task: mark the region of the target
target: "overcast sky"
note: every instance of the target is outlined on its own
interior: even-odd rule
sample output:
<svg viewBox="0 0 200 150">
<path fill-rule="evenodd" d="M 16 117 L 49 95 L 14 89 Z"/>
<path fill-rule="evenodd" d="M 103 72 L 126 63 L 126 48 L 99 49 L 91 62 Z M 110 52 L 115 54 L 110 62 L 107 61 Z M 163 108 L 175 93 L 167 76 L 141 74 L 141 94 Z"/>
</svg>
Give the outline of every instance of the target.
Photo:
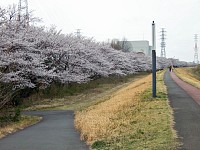
<svg viewBox="0 0 200 150">
<path fill-rule="evenodd" d="M 160 34 L 161 28 L 166 28 L 167 33 L 166 48 L 166 53 L 167 57 L 174 57 L 181 60 L 188 61 L 194 61 L 194 34 L 200 34 L 200 0 L 28 0 L 30 10 L 34 10 L 34 15 L 43 19 L 43 24 L 47 26 L 56 25 L 58 30 L 62 29 L 62 33 L 73 33 L 77 31 L 75 30 L 80 28 L 83 36 L 92 37 L 97 41 L 106 41 L 114 38 L 121 39 L 125 37 L 129 40 L 148 40 L 152 44 L 151 27 L 152 20 L 154 20 L 156 24 L 157 44 L 157 56 L 160 56 Z M 8 4 L 18 4 L 18 0 L 0 0 L 0 6 L 8 6 Z M 200 45 L 199 41 L 197 45 Z"/>
</svg>

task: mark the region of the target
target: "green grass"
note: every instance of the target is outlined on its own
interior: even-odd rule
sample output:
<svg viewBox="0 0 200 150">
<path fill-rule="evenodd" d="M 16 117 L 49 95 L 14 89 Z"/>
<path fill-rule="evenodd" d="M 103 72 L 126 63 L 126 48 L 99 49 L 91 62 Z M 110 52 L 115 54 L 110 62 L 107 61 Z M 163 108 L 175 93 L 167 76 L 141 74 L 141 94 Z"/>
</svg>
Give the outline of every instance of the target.
<svg viewBox="0 0 200 150">
<path fill-rule="evenodd" d="M 200 67 L 198 66 L 196 67 L 191 67 L 177 68 L 174 70 L 175 74 L 182 80 L 188 83 L 189 84 L 190 84 L 197 88 L 200 88 L 200 76 L 199 71 L 200 73 Z"/>
<path fill-rule="evenodd" d="M 153 99 L 151 95 L 151 89 L 148 90 L 141 94 L 140 98 L 141 98 L 140 106 L 136 110 L 135 108 L 130 112 L 123 112 L 125 113 L 118 116 L 124 118 L 127 113 L 132 113 L 132 116 L 130 120 L 130 124 L 131 126 L 129 132 L 122 132 L 120 136 L 113 138 L 104 140 L 107 144 L 99 149 L 106 149 L 133 150 L 131 149 L 138 150 L 174 150 L 178 147 L 178 143 L 177 139 L 176 134 L 172 127 L 173 123 L 172 113 L 167 100 L 167 96 L 166 91 L 162 91 L 159 87 L 157 93 L 157 98 Z"/>
<path fill-rule="evenodd" d="M 91 82 L 80 84 L 62 85 L 53 85 L 46 90 L 48 91 L 42 91 L 24 100 L 25 104 L 24 104 L 26 109 L 31 110 L 47 110 L 51 109 L 55 110 L 80 110 L 91 105 L 93 105 L 105 100 L 106 100 L 106 96 L 110 93 L 111 93 L 124 86 L 132 81 L 142 77 L 148 74 L 148 73 L 143 72 L 137 74 L 125 76 L 113 76 L 106 78 L 100 78 L 95 80 L 89 81 Z"/>
<path fill-rule="evenodd" d="M 121 76 L 116 76 L 104 77 L 89 81 L 90 82 L 84 83 L 72 83 L 66 84 L 54 83 L 50 86 L 47 88 L 43 90 L 41 90 L 33 95 L 32 98 L 39 96 L 40 98 L 38 99 L 45 98 L 43 99 L 50 98 L 61 98 L 65 96 L 72 96 L 78 94 L 76 93 L 81 93 L 86 91 L 89 89 L 100 88 L 106 84 L 113 85 L 121 83 L 125 83 L 129 81 L 130 79 L 135 77 L 138 76 L 137 74 L 133 74 L 135 75 Z M 141 75 L 146 74 L 148 73 L 142 73 L 138 74 Z"/>
<path fill-rule="evenodd" d="M 140 100 L 138 105 L 134 106 L 130 109 L 119 112 L 117 117 L 112 121 L 117 122 L 128 118 L 130 123 L 129 125 L 121 123 L 121 130 L 119 136 L 114 136 L 106 137 L 93 143 L 91 146 L 92 149 L 103 150 L 173 150 L 177 149 L 179 144 L 177 140 L 177 136 L 175 131 L 173 128 L 173 122 L 172 111 L 169 105 L 167 96 L 167 92 L 166 88 L 164 84 L 163 77 L 164 72 L 159 72 L 157 75 L 157 98 L 152 98 L 151 87 L 140 95 Z"/>
<path fill-rule="evenodd" d="M 34 124 L 38 123 L 42 118 L 37 116 L 21 116 L 20 120 L 14 122 L 10 122 L 5 125 L 5 124 L 2 126 L 0 126 L 0 138 L 4 137 L 9 134 L 15 132 L 19 130 L 21 130 L 25 128 Z"/>
<path fill-rule="evenodd" d="M 200 80 L 200 65 L 197 66 L 193 68 L 191 68 L 191 71 L 198 80 Z"/>
<path fill-rule="evenodd" d="M 81 84 L 76 83 L 67 85 L 55 84 L 45 90 L 42 90 L 37 93 L 35 93 L 28 98 L 23 99 L 24 103 L 18 108 L 24 109 L 31 110 L 51 110 L 51 109 L 55 110 L 62 109 L 67 110 L 65 109 L 72 110 L 80 110 L 91 105 L 98 103 L 105 100 L 109 93 L 111 93 L 132 81 L 145 75 L 149 73 L 138 73 L 140 74 L 131 75 L 125 76 L 127 77 L 114 76 L 107 78 L 102 78 L 91 81 L 87 83 Z M 9 133 L 10 133 L 35 123 L 42 118 L 34 117 L 20 117 L 18 109 L 17 108 L 15 113 L 14 108 L 9 108 L 12 112 L 12 117 L 7 113 L 10 112 L 6 109 L 7 111 L 1 110 L 0 119 L 1 123 L 0 132 L 0 136 L 4 136 Z M 2 111 L 4 111 L 5 115 L 6 116 L 2 116 Z"/>
<path fill-rule="evenodd" d="M 87 106 L 92 105 L 101 101 L 105 99 L 108 94 L 116 90 L 125 84 L 148 73 L 138 73 L 140 74 L 125 76 L 127 77 L 114 76 L 107 78 L 103 78 L 94 80 L 90 82 L 82 84 L 75 84 L 65 85 L 55 84 L 48 88 L 49 89 L 39 91 L 39 92 L 34 94 L 28 98 L 24 98 L 24 103 L 19 107 L 15 109 L 15 108 L 8 106 L 4 109 L 1 110 L 0 115 L 0 126 L 1 136 L 8 133 L 13 132 L 22 126 L 28 126 L 38 120 L 34 117 L 21 117 L 19 114 L 18 108 L 28 110 L 66 110 L 80 110 Z"/>
<path fill-rule="evenodd" d="M 176 132 L 173 128 L 173 113 L 168 101 L 167 95 L 167 91 L 163 81 L 164 71 L 157 73 L 157 97 L 152 99 L 152 90 L 150 86 L 142 93 L 139 92 L 133 99 L 136 99 L 137 103 L 135 103 L 128 105 L 124 105 L 123 109 L 119 109 L 113 116 L 109 116 L 108 121 L 110 121 L 109 125 L 102 129 L 98 128 L 91 129 L 90 124 L 85 118 L 91 118 L 92 114 L 96 117 L 95 111 L 98 113 L 101 108 L 100 106 L 105 106 L 104 103 L 91 107 L 87 108 L 78 115 L 82 121 L 84 123 L 79 125 L 85 126 L 80 131 L 85 139 L 88 139 L 89 144 L 91 144 L 91 149 L 104 150 L 174 150 L 178 148 L 179 144 L 177 138 Z M 106 124 L 101 117 L 97 115 L 97 119 L 100 118 L 100 120 L 97 125 L 102 126 L 98 124 Z M 86 132 L 93 133 L 89 139 Z M 93 134 L 95 133 L 96 133 L 94 130 L 98 130 L 98 135 Z M 117 92 L 111 94 L 117 96 Z M 148 81 L 144 80 L 147 82 L 151 82 L 150 80 Z M 92 139 L 95 140 L 91 142 Z M 102 114 L 103 116 L 106 114 Z M 126 91 L 123 92 L 126 93 Z M 91 130 L 91 132 L 88 131 Z"/>
<path fill-rule="evenodd" d="M 117 113 L 117 118 L 113 118 L 113 122 L 120 123 L 117 121 L 125 119 L 128 115 L 129 121 L 129 125 L 125 124 L 122 121 L 120 124 L 121 128 L 119 136 L 112 136 L 97 140 L 91 145 L 91 148 L 101 150 L 159 150 L 172 150 L 177 148 L 179 143 L 178 143 L 175 131 L 173 129 L 173 122 L 172 111 L 168 103 L 167 94 L 166 88 L 163 81 L 163 76 L 164 72 L 159 72 L 157 75 L 157 98 L 152 98 L 151 87 L 140 95 L 140 100 L 137 106 L 130 106 L 130 109 L 124 110 Z M 81 110 L 90 106 L 95 105 L 109 99 L 110 95 L 114 92 L 121 88 L 126 87 L 126 85 L 135 80 L 142 77 L 147 74 L 141 74 L 124 77 L 114 77 L 98 79 L 85 84 L 61 85 L 54 85 L 45 91 L 41 91 L 26 100 L 31 102 L 26 105 L 28 106 L 33 105 L 28 109 L 60 109 Z M 30 117 L 28 120 L 31 122 L 33 121 Z M 17 122 L 17 126 L 19 127 L 19 122 Z"/>
</svg>

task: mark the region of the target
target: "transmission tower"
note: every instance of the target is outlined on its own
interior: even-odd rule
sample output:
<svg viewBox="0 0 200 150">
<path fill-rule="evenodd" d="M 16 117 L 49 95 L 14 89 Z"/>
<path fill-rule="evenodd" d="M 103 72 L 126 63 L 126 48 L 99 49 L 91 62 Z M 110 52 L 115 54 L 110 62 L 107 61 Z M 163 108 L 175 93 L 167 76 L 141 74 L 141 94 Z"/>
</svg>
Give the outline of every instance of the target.
<svg viewBox="0 0 200 150">
<path fill-rule="evenodd" d="M 165 57 L 166 59 L 166 53 L 165 49 L 166 45 L 165 38 L 166 40 L 166 36 L 165 32 L 166 34 L 165 28 L 162 28 L 161 31 L 161 36 L 160 34 L 161 38 L 161 57 Z"/>
<path fill-rule="evenodd" d="M 29 19 L 28 4 L 28 0 L 19 0 L 18 8 L 18 12 L 17 19 L 18 23 L 23 25 L 23 27 L 25 27 L 29 26 Z"/>
<path fill-rule="evenodd" d="M 82 37 L 81 36 L 81 34 L 80 30 L 82 29 L 76 29 L 77 31 L 75 33 L 78 38 Z"/>
<path fill-rule="evenodd" d="M 194 49 L 195 53 L 194 54 L 194 63 L 198 64 L 199 63 L 198 56 L 198 48 L 197 44 L 198 40 L 198 34 L 195 34 L 194 37 L 195 46 Z"/>
</svg>

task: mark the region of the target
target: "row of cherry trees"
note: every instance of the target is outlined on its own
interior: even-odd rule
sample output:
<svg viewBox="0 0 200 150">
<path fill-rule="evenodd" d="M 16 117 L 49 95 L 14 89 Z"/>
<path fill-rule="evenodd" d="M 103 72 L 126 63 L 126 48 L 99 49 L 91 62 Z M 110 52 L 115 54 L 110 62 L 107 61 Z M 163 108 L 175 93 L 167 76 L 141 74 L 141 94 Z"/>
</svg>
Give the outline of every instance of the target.
<svg viewBox="0 0 200 150">
<path fill-rule="evenodd" d="M 9 101 L 9 97 L 19 90 L 29 88 L 47 88 L 51 83 L 56 82 L 67 84 L 73 82 L 80 83 L 89 81 L 98 77 L 107 77 L 111 75 L 119 75 L 119 76 L 136 73 L 137 72 L 151 70 L 151 59 L 150 57 L 130 52 L 126 53 L 115 50 L 108 44 L 95 42 L 92 38 L 76 37 L 73 34 L 67 35 L 62 34 L 54 28 L 47 29 L 44 27 L 38 27 L 31 25 L 25 27 L 19 24 L 12 16 L 14 12 L 13 11 L 0 8 L 0 80 L 1 84 L 0 89 L 0 108 L 4 106 Z M 160 69 L 170 66 L 172 62 L 177 66 L 187 65 L 187 63 L 164 58 L 157 58 L 157 68 Z"/>
</svg>

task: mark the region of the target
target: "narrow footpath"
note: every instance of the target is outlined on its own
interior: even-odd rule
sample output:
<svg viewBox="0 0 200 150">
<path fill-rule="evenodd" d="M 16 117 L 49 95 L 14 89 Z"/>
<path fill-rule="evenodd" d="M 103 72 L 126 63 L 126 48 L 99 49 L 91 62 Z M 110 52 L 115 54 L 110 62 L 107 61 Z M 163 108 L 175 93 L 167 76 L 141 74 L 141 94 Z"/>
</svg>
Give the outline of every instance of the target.
<svg viewBox="0 0 200 150">
<path fill-rule="evenodd" d="M 186 83 L 181 80 L 172 72 L 166 72 L 164 77 L 165 83 L 167 86 L 168 92 L 168 96 L 170 103 L 171 107 L 173 108 L 174 114 L 175 128 L 177 132 L 179 138 L 182 144 L 183 144 L 180 149 L 183 150 L 200 150 L 200 98 L 199 93 L 200 95 L 200 90 Z"/>
<path fill-rule="evenodd" d="M 10 135 L 0 140 L 0 150 L 87 150 L 89 149 L 85 143 L 81 141 L 80 142 L 80 138 L 79 133 L 76 132 L 74 126 L 74 112 L 72 111 L 32 111 L 30 112 L 26 112 L 26 114 L 31 115 L 35 115 L 42 116 L 43 120 L 39 123 L 23 130 Z"/>
</svg>

